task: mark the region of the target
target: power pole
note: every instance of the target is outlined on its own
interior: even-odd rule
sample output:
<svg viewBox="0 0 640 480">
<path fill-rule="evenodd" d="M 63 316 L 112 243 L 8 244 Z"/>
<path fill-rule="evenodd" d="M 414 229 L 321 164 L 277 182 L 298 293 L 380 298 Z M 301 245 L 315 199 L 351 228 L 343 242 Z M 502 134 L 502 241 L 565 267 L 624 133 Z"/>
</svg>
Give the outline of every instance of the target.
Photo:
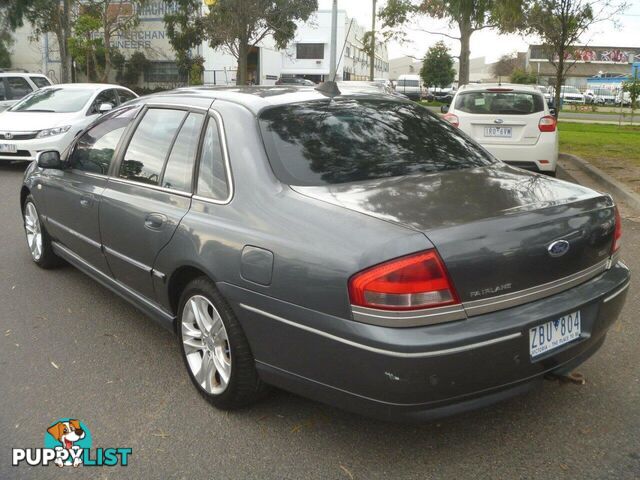
<svg viewBox="0 0 640 480">
<path fill-rule="evenodd" d="M 337 69 L 336 61 L 337 57 L 337 0 L 333 0 L 332 10 L 331 25 L 331 34 L 330 57 L 330 68 L 329 81 L 335 81 L 336 77 Z"/>
<path fill-rule="evenodd" d="M 376 0 L 372 0 L 372 24 L 370 44 L 370 69 L 369 80 L 374 82 L 375 70 L 375 46 L 376 44 L 375 39 L 376 17 Z"/>
</svg>

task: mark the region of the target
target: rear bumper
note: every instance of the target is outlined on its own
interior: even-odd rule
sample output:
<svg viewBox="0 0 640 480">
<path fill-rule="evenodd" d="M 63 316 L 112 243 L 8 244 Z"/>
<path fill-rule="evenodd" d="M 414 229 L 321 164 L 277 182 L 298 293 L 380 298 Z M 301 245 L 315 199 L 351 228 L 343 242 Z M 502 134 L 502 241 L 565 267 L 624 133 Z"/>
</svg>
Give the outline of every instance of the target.
<svg viewBox="0 0 640 480">
<path fill-rule="evenodd" d="M 369 325 L 325 315 L 227 284 L 218 285 L 236 311 L 251 345 L 261 376 L 266 382 L 293 392 L 343 408 L 375 417 L 393 420 L 425 420 L 480 407 L 526 391 L 534 386 L 549 372 L 574 368 L 595 352 L 602 344 L 608 329 L 617 318 L 624 304 L 629 280 L 629 271 L 621 262 L 597 277 L 562 293 L 520 306 L 459 321 L 425 327 L 407 328 L 391 328 Z M 583 334 L 580 338 L 532 361 L 529 355 L 529 328 L 577 310 L 581 312 Z"/>
<path fill-rule="evenodd" d="M 558 155 L 558 144 L 557 135 L 543 133 L 535 145 L 483 145 L 490 153 L 503 162 L 529 170 L 541 172 L 556 172 Z M 549 163 L 541 163 L 544 159 Z"/>
</svg>

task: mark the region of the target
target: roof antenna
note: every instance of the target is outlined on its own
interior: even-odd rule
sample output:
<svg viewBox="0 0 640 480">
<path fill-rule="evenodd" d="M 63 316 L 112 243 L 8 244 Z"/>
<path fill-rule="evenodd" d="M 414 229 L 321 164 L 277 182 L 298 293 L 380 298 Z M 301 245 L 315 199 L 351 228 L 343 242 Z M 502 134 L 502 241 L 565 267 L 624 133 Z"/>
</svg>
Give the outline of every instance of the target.
<svg viewBox="0 0 640 480">
<path fill-rule="evenodd" d="M 336 63 L 335 59 L 337 36 L 337 0 L 333 0 L 332 18 L 331 47 L 329 80 L 325 81 L 315 88 L 318 91 L 332 97 L 337 96 L 341 94 L 336 82 L 337 71 L 337 67 L 341 62 L 352 25 L 354 20 L 351 19 L 345 38 L 340 55 Z"/>
</svg>

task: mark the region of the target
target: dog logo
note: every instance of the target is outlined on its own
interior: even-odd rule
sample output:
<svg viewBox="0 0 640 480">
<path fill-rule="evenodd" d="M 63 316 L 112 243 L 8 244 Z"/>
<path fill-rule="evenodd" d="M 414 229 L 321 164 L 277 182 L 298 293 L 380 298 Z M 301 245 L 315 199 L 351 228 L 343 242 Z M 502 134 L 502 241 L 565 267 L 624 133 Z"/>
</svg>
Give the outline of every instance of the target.
<svg viewBox="0 0 640 480">
<path fill-rule="evenodd" d="M 91 447 L 91 440 L 89 431 L 83 423 L 76 419 L 61 419 L 49 427 L 45 436 L 45 447 L 55 449 L 58 453 L 54 462 L 57 466 L 62 467 L 66 465 L 71 465 L 76 468 L 83 463 L 82 457 L 83 449 Z"/>
</svg>

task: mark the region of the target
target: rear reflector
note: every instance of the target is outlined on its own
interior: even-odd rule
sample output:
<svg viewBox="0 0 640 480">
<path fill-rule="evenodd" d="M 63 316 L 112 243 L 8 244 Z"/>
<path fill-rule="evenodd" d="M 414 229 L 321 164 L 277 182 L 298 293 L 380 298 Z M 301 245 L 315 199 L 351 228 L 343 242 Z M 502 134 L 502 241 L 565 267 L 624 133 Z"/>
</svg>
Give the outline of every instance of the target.
<svg viewBox="0 0 640 480">
<path fill-rule="evenodd" d="M 556 130 L 556 121 L 555 117 L 551 116 L 545 116 L 540 119 L 539 124 L 539 130 L 542 132 L 555 132 Z"/>
<path fill-rule="evenodd" d="M 351 304 L 365 307 L 390 310 L 409 310 L 445 306 L 459 303 L 459 299 L 442 261 L 435 250 L 429 250 L 386 262 L 360 272 L 351 277 L 348 287 Z"/>
<path fill-rule="evenodd" d="M 614 237 L 611 252 L 612 254 L 619 250 L 621 245 L 622 229 L 621 221 L 621 217 L 617 206 L 614 207 L 615 217 L 615 222 Z"/>
<path fill-rule="evenodd" d="M 452 124 L 453 126 L 458 127 L 459 125 L 459 120 L 457 116 L 453 114 L 449 113 L 448 113 L 443 116 L 443 119 Z"/>
</svg>

